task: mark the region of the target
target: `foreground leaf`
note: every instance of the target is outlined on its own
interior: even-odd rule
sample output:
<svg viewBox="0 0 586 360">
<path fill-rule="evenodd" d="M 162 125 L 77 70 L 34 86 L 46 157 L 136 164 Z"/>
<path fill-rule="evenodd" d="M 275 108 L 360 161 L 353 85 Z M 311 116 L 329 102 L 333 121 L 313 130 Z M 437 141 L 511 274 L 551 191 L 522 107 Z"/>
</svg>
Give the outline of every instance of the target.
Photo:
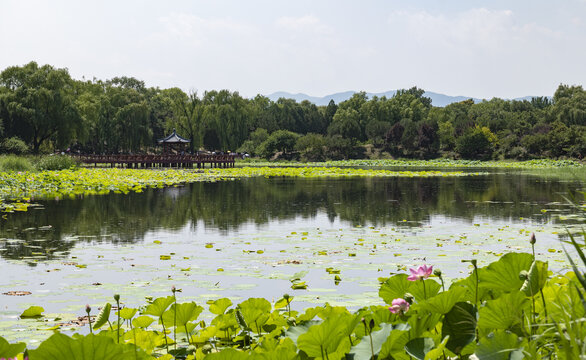
<svg viewBox="0 0 586 360">
<path fill-rule="evenodd" d="M 92 334 L 85 336 L 80 336 L 75 339 L 59 333 L 56 333 L 41 344 L 37 349 L 29 351 L 29 360 L 111 360 L 134 359 L 149 359 L 150 357 L 143 351 L 130 344 L 118 344 L 111 338 Z"/>
<path fill-rule="evenodd" d="M 451 311 L 446 314 L 443 321 L 442 330 L 442 339 L 449 335 L 449 339 L 446 346 L 449 350 L 457 354 L 459 354 L 463 348 L 474 340 L 476 336 L 476 329 L 478 314 L 478 312 L 475 306 L 469 303 L 464 302 L 460 302 L 455 304 Z"/>
</svg>

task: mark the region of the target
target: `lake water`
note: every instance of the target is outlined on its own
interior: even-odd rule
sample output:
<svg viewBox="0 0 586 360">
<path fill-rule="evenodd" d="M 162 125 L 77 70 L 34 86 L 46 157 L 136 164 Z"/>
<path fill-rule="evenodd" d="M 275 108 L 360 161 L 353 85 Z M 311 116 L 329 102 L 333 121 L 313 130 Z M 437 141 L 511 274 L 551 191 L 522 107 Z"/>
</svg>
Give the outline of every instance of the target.
<svg viewBox="0 0 586 360">
<path fill-rule="evenodd" d="M 52 332 L 41 330 L 83 315 L 86 302 L 96 310 L 118 292 L 126 306 L 136 307 L 145 304 L 145 297 L 169 295 L 172 284 L 180 289 L 179 301 L 194 301 L 205 306 L 207 300 L 227 297 L 236 303 L 251 296 L 277 300 L 286 292 L 294 296 L 293 307 L 299 309 L 327 302 L 352 308 L 383 303 L 378 297 L 378 279 L 425 263 L 441 269 L 448 278 L 465 277 L 471 269 L 460 260 L 475 258 L 484 266 L 506 251 L 531 251 L 528 240 L 531 232 L 536 232 L 538 257 L 550 262 L 550 269 L 561 272 L 567 265 L 559 241 L 572 222 L 572 211 L 563 198 L 581 188 L 579 181 L 560 181 L 509 171 L 493 171 L 481 176 L 420 178 L 347 178 L 327 179 L 257 178 L 209 183 L 198 183 L 164 189 L 151 189 L 139 194 L 121 194 L 39 202 L 42 206 L 23 213 L 10 214 L 0 225 L 0 336 L 12 340 L 26 340 L 32 344 L 49 336 Z M 37 320 L 19 320 L 18 315 L 30 305 L 43 305 L 45 317 Z M 309 286 L 304 290 L 292 290 L 290 279 L 296 273 Z M 32 295 L 22 296 L 1 295 L 9 291 L 30 291 Z M 326 270 L 329 266 L 340 271 L 340 283 Z M 87 331 L 66 324 L 61 331 Z"/>
</svg>

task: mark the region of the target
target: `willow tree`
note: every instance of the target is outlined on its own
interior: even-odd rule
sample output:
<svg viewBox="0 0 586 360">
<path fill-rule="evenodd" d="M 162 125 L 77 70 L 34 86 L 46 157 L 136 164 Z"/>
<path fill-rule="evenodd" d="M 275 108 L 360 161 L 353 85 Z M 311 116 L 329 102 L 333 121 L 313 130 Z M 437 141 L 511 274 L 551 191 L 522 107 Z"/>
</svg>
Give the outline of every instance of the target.
<svg viewBox="0 0 586 360">
<path fill-rule="evenodd" d="M 175 116 L 169 120 L 167 126 L 168 130 L 175 128 L 182 136 L 191 139 L 190 147 L 192 151 L 199 149 L 203 143 L 203 110 L 202 100 L 198 97 L 197 92 L 184 93 L 181 89 L 177 88 L 163 90 L 162 94 L 169 97 L 173 104 Z"/>
<path fill-rule="evenodd" d="M 71 78 L 67 69 L 59 69 L 49 65 L 40 66 L 35 62 L 31 62 L 21 67 L 17 66 L 7 67 L 0 75 L 0 86 L 6 89 L 2 92 L 2 101 L 7 111 L 6 126 L 11 134 L 18 136 L 32 145 L 33 152 L 38 153 L 41 146 L 51 140 L 58 146 L 66 146 L 75 136 L 82 126 L 82 120 L 78 112 L 75 102 L 74 82 Z"/>
<path fill-rule="evenodd" d="M 248 130 L 251 110 L 246 99 L 242 98 L 238 92 L 230 92 L 227 90 L 211 91 L 205 93 L 202 101 L 204 105 L 204 113 L 203 111 L 205 129 L 204 140 L 206 147 L 218 147 L 223 150 L 235 150 L 241 146 L 248 136 Z"/>
</svg>

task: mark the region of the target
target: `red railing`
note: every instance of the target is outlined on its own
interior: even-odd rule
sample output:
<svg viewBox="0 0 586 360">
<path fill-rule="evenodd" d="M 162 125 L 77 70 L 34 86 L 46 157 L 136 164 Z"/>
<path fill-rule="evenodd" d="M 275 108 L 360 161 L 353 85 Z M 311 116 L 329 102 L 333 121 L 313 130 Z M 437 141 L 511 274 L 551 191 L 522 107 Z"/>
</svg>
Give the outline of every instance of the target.
<svg viewBox="0 0 586 360">
<path fill-rule="evenodd" d="M 205 154 L 192 155 L 187 154 L 185 155 L 76 155 L 75 157 L 85 164 L 109 164 L 112 166 L 120 165 L 130 167 L 192 167 L 195 165 L 199 168 L 208 164 L 212 167 L 233 167 L 238 155 L 234 154 L 211 155 Z"/>
</svg>

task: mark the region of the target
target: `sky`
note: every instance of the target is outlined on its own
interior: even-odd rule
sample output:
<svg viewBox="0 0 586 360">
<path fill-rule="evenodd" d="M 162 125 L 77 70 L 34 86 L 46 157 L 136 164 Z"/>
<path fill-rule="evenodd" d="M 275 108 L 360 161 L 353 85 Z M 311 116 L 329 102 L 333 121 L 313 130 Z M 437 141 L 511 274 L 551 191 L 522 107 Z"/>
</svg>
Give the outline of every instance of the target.
<svg viewBox="0 0 586 360">
<path fill-rule="evenodd" d="M 379 92 L 415 86 L 427 90 L 454 96 L 459 95 L 489 99 L 493 97 L 509 98 L 552 95 L 559 84 L 586 85 L 586 0 L 518 0 L 514 1 L 440 0 L 366 0 L 358 1 L 336 0 L 189 0 L 158 1 L 144 0 L 89 1 L 69 0 L 0 0 L 0 70 L 32 61 L 67 69 L 75 79 L 109 79 L 116 76 L 132 76 L 144 81 L 149 86 L 164 88 L 179 87 L 186 91 L 198 91 L 229 89 L 247 97 L 281 91 L 319 96 L 350 90 L 372 92 Z"/>
</svg>

